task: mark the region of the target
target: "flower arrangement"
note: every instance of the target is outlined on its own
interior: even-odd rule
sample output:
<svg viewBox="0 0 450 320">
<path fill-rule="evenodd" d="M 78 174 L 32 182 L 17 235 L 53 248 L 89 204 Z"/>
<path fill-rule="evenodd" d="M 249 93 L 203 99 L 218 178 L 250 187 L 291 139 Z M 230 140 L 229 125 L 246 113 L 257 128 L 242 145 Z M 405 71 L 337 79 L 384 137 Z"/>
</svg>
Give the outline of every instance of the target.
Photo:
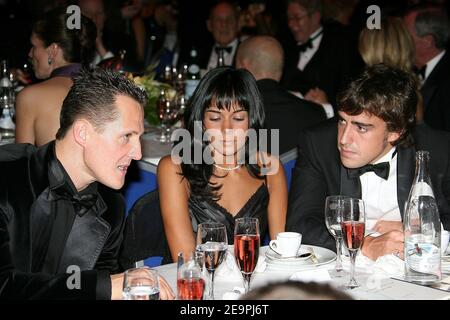
<svg viewBox="0 0 450 320">
<path fill-rule="evenodd" d="M 161 92 L 161 90 L 165 90 L 166 94 L 166 98 L 170 100 L 176 95 L 176 91 L 169 84 L 160 82 L 155 79 L 154 66 L 149 66 L 146 70 L 142 76 L 131 77 L 135 84 L 145 90 L 148 96 L 147 104 L 144 108 L 144 114 L 145 118 L 149 124 L 154 126 L 160 123 L 157 113 L 157 102 Z"/>
</svg>

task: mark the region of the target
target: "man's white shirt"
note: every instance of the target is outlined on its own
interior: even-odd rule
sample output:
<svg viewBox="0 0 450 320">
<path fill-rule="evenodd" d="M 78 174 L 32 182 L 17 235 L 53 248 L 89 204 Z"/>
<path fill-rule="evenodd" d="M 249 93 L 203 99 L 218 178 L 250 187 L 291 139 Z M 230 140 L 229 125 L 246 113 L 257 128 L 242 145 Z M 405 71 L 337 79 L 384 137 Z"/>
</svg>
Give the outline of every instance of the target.
<svg viewBox="0 0 450 320">
<path fill-rule="evenodd" d="M 224 52 L 224 61 L 225 65 L 230 66 L 234 65 L 233 64 L 233 59 L 237 49 L 238 45 L 238 40 L 237 38 L 227 45 L 225 47 L 231 46 L 232 48 L 231 52 L 229 53 L 225 51 Z M 216 44 L 212 47 L 212 49 L 209 61 L 207 66 L 207 70 L 209 70 L 217 67 L 218 57 L 218 55 L 215 49 L 216 47 L 220 47 L 220 45 Z"/>
<path fill-rule="evenodd" d="M 401 215 L 398 204 L 397 197 L 397 153 L 393 154 L 397 148 L 393 147 L 388 153 L 378 160 L 375 164 L 383 162 L 389 162 L 390 166 L 388 179 L 386 180 L 378 176 L 373 172 L 367 172 L 360 176 L 362 199 L 364 200 L 366 212 L 366 230 L 371 230 L 378 220 L 397 221 L 401 221 Z"/>
<path fill-rule="evenodd" d="M 312 58 L 317 51 L 321 42 L 323 35 L 323 33 L 313 40 L 312 41 L 312 48 L 309 48 L 300 54 L 300 58 L 298 62 L 297 68 L 302 71 L 303 71 L 306 66 Z M 313 38 L 323 30 L 323 27 L 321 27 L 316 31 L 310 35 L 310 38 Z"/>
</svg>

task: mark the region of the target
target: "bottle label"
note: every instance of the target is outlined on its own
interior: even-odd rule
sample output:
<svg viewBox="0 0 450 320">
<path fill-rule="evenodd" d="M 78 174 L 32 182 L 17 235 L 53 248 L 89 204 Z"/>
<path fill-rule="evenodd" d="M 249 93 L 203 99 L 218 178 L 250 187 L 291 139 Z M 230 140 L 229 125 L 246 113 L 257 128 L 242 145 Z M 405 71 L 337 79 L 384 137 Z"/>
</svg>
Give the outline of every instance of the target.
<svg viewBox="0 0 450 320">
<path fill-rule="evenodd" d="M 435 198 L 434 195 L 433 191 L 431 187 L 428 183 L 422 181 L 414 184 L 411 191 L 411 197 L 416 198 L 420 196 L 428 196 L 433 198 L 434 199 Z"/>
<path fill-rule="evenodd" d="M 438 246 L 433 243 L 427 243 L 415 241 L 413 236 L 407 241 L 405 242 L 406 254 L 405 258 L 407 265 L 411 270 L 422 273 L 435 274 L 440 274 L 440 259 L 441 259 L 439 246 Z"/>
</svg>

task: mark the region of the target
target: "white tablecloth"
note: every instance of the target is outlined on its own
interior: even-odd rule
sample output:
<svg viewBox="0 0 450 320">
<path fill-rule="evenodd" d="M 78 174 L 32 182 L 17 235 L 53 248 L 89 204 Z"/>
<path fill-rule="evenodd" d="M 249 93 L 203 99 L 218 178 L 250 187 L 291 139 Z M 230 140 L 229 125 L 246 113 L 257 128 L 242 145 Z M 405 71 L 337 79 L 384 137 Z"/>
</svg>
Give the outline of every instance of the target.
<svg viewBox="0 0 450 320">
<path fill-rule="evenodd" d="M 450 299 L 450 292 L 423 286 L 421 286 L 387 277 L 381 273 L 373 271 L 370 266 L 366 266 L 366 270 L 357 269 L 356 278 L 361 287 L 352 290 L 346 291 L 356 299 L 366 300 L 419 299 L 431 300 L 438 299 Z M 252 288 L 264 285 L 271 282 L 283 281 L 304 275 L 311 279 L 311 273 L 318 273 L 323 276 L 324 272 L 333 269 L 335 263 L 333 262 L 319 266 L 311 266 L 311 268 L 300 271 L 292 270 L 274 271 L 266 269 L 264 272 L 254 272 L 251 283 Z M 227 293 L 226 297 L 230 297 L 229 293 L 236 287 L 243 287 L 243 280 L 233 276 L 220 276 L 224 273 L 217 270 L 215 280 L 215 298 L 221 300 Z M 168 281 L 176 294 L 176 263 L 160 266 L 156 268 L 164 278 Z M 330 284 L 337 287 L 347 283 L 349 279 L 347 275 L 341 278 L 331 280 Z M 264 259 L 264 254 L 268 247 L 261 247 L 260 254 L 260 259 Z M 344 262 L 344 268 L 348 271 L 347 267 Z M 219 268 L 225 267 L 224 263 Z"/>
</svg>

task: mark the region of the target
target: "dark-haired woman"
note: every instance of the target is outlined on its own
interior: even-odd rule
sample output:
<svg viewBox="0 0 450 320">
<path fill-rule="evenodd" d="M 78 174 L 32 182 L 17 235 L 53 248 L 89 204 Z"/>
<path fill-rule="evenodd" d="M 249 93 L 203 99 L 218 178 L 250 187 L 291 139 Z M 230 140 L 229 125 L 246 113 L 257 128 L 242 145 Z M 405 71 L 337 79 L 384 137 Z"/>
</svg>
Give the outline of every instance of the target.
<svg viewBox="0 0 450 320">
<path fill-rule="evenodd" d="M 181 164 L 177 164 L 177 159 L 170 156 L 161 159 L 158 168 L 158 182 L 162 217 L 172 259 L 176 258 L 178 252 L 195 249 L 195 234 L 199 223 L 210 221 L 221 222 L 226 226 L 229 244 L 233 243 L 234 222 L 237 217 L 256 217 L 260 219 L 261 242 L 269 230 L 270 237 L 274 238 L 278 232 L 284 231 L 287 207 L 287 186 L 283 168 L 277 157 L 258 149 L 252 132 L 257 134 L 264 126 L 264 111 L 255 80 L 251 74 L 243 69 L 237 70 L 227 67 L 212 69 L 204 76 L 190 101 L 190 106 L 185 114 L 185 125 L 192 139 L 190 156 L 186 157 L 189 152 L 183 152 Z M 202 136 L 207 135 L 199 149 L 194 139 L 198 134 Z M 186 145 L 186 140 L 181 140 L 182 145 Z"/>
<path fill-rule="evenodd" d="M 55 9 L 46 13 L 34 23 L 31 36 L 31 48 L 29 52 L 29 57 L 32 63 L 35 76 L 39 79 L 48 79 L 42 82 L 24 88 L 17 96 L 16 109 L 16 143 L 29 143 L 40 146 L 54 139 L 59 126 L 59 117 L 62 103 L 73 83 L 72 79 L 78 72 L 82 65 L 89 65 L 95 52 L 96 29 L 94 22 L 81 15 L 81 28 L 68 28 L 67 24 L 70 20 L 64 9 Z"/>
</svg>

